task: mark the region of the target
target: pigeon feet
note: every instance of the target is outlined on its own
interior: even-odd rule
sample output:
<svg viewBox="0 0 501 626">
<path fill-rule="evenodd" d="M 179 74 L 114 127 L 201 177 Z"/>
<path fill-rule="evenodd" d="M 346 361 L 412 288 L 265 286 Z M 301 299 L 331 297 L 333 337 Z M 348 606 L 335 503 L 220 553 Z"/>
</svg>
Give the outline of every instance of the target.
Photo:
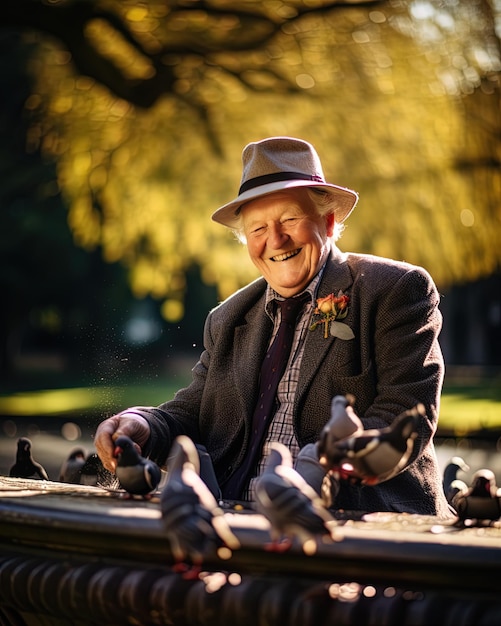
<svg viewBox="0 0 501 626">
<path fill-rule="evenodd" d="M 292 541 L 288 538 L 283 538 L 278 540 L 275 540 L 264 545 L 264 549 L 267 551 L 280 553 L 285 552 L 290 549 L 292 545 Z"/>
<path fill-rule="evenodd" d="M 183 562 L 179 562 L 172 567 L 172 571 L 176 573 L 181 575 L 184 580 L 198 580 L 201 572 L 201 565 L 189 565 Z"/>
</svg>

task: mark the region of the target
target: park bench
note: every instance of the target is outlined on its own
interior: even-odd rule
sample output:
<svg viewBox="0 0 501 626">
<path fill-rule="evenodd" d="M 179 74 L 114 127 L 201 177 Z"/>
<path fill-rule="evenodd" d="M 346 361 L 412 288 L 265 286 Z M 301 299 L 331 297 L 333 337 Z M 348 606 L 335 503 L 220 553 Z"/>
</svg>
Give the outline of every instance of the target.
<svg viewBox="0 0 501 626">
<path fill-rule="evenodd" d="M 465 525 L 426 516 L 393 513 L 355 514 L 340 511 L 337 541 L 319 544 L 315 554 L 307 556 L 295 542 L 289 550 L 280 553 L 268 551 L 269 532 L 264 518 L 250 510 L 227 509 L 226 515 L 242 546 L 224 561 L 215 554 L 207 554 L 201 574 L 194 579 L 174 570 L 171 552 L 163 527 L 158 499 L 144 500 L 121 498 L 119 493 L 102 488 L 51 482 L 0 477 L 0 626 L 169 625 L 307 626 L 340 625 L 367 626 L 416 626 L 420 625 L 491 626 L 501 625 L 501 522 Z"/>
</svg>

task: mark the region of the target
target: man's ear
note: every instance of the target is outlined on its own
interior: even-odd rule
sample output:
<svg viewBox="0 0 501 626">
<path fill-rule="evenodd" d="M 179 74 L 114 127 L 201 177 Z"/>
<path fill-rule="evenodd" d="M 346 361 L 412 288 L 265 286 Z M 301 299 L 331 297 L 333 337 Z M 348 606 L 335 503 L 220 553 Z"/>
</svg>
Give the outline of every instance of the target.
<svg viewBox="0 0 501 626">
<path fill-rule="evenodd" d="M 335 217 L 334 213 L 331 213 L 325 216 L 326 222 L 326 226 L 327 236 L 331 238 L 334 232 L 335 221 Z"/>
</svg>

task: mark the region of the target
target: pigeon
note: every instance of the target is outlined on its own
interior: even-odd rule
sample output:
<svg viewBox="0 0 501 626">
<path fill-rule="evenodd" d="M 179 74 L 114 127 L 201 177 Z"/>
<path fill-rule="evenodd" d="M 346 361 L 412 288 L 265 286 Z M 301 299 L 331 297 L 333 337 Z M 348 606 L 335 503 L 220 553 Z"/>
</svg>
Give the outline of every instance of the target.
<svg viewBox="0 0 501 626">
<path fill-rule="evenodd" d="M 336 522 L 325 506 L 321 498 L 293 467 L 290 450 L 281 443 L 274 442 L 269 445 L 269 452 L 264 471 L 256 481 L 254 508 L 270 522 L 270 533 L 272 542 L 267 549 L 281 551 L 291 546 L 293 537 L 298 539 L 305 554 L 312 555 L 317 551 L 317 538 L 334 540 Z"/>
<path fill-rule="evenodd" d="M 417 434 L 418 418 L 426 416 L 423 404 L 419 404 L 412 409 L 405 411 L 398 416 L 390 426 L 382 429 L 371 429 L 363 431 L 358 431 L 352 436 L 339 441 L 330 441 L 330 446 L 326 446 L 319 460 L 324 467 L 336 477 L 355 483 L 360 483 L 368 485 L 375 485 L 393 477 L 403 468 L 411 456 Z"/>
<path fill-rule="evenodd" d="M 450 504 L 452 499 L 461 488 L 462 490 L 462 485 L 467 486 L 462 481 L 458 481 L 458 475 L 459 471 L 467 472 L 470 468 L 460 456 L 453 456 L 450 460 L 444 470 L 443 475 L 443 489 L 447 500 Z"/>
<path fill-rule="evenodd" d="M 136 495 L 148 498 L 156 489 L 159 484 L 161 477 L 161 471 L 158 465 L 152 461 L 141 456 L 130 438 L 122 435 L 117 438 L 114 443 L 115 444 L 114 455 L 117 459 L 116 475 L 122 488 L 126 491 L 127 495 L 132 497 Z"/>
<path fill-rule="evenodd" d="M 28 478 L 37 476 L 43 480 L 49 480 L 48 474 L 42 465 L 33 459 L 31 450 L 32 444 L 31 440 L 25 437 L 18 438 L 17 446 L 16 463 L 10 468 L 9 477 Z"/>
<path fill-rule="evenodd" d="M 98 455 L 95 452 L 88 455 L 80 471 L 80 484 L 88 486 L 96 486 L 98 483 L 98 473 L 99 469 L 102 465 Z"/>
<path fill-rule="evenodd" d="M 331 416 L 321 433 L 320 438 L 317 444 L 317 448 L 319 457 L 323 457 L 327 452 L 337 441 L 360 434 L 363 430 L 363 425 L 360 419 L 353 410 L 354 397 L 350 395 L 344 396 L 338 395 L 333 398 L 331 405 Z"/>
<path fill-rule="evenodd" d="M 88 455 L 80 471 L 80 484 L 87 486 L 98 486 L 109 489 L 115 490 L 120 487 L 119 481 L 115 475 L 104 467 L 97 453 L 94 452 Z"/>
<path fill-rule="evenodd" d="M 449 503 L 456 511 L 459 520 L 471 519 L 486 520 L 498 520 L 501 516 L 501 490 L 497 487 L 494 473 L 488 469 L 481 469 L 474 473 L 470 486 L 460 480 L 453 480 L 449 492 Z"/>
<path fill-rule="evenodd" d="M 200 465 L 198 453 L 192 440 L 188 436 L 180 435 L 174 441 L 167 464 L 167 477 L 160 496 L 160 504 L 163 523 L 175 562 L 174 571 L 182 572 L 184 578 L 196 578 L 200 572 L 204 554 L 213 549 L 224 558 L 228 558 L 228 552 L 240 548 L 240 542 L 231 529 L 223 512 L 211 491 L 200 477 Z M 191 566 L 186 562 L 191 561 Z"/>
<path fill-rule="evenodd" d="M 81 478 L 81 472 L 86 460 L 85 451 L 81 448 L 76 448 L 71 451 L 68 457 L 61 466 L 59 476 L 59 481 L 74 484 L 80 484 Z"/>
<path fill-rule="evenodd" d="M 353 410 L 355 399 L 350 393 L 345 396 L 341 395 L 335 396 L 331 403 L 331 416 L 321 433 L 320 438 L 316 445 L 317 453 L 318 457 L 324 459 L 320 464 L 325 467 L 327 451 L 338 441 L 348 437 L 358 435 L 363 432 L 363 423 Z M 322 481 L 321 494 L 325 506 L 330 509 L 334 504 L 336 495 L 339 491 L 339 477 L 335 476 L 331 473 L 327 473 Z"/>
</svg>

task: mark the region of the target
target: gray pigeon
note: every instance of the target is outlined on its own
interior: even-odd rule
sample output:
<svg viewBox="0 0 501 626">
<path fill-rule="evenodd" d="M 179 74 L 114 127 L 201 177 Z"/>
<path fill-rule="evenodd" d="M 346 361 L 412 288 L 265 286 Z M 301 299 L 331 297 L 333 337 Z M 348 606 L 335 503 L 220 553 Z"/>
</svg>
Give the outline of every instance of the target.
<svg viewBox="0 0 501 626">
<path fill-rule="evenodd" d="M 318 454 L 321 463 L 325 464 L 326 456 L 328 452 L 337 441 L 360 434 L 363 430 L 363 425 L 360 419 L 353 410 L 354 398 L 350 395 L 344 396 L 338 395 L 333 398 L 331 405 L 331 416 L 321 433 L 320 438 L 317 444 Z M 322 463 L 322 458 L 324 458 L 324 462 Z"/>
<path fill-rule="evenodd" d="M 484 520 L 498 520 L 501 516 L 501 490 L 497 487 L 494 473 L 488 469 L 480 469 L 473 475 L 470 486 L 460 480 L 453 480 L 449 492 L 449 504 L 456 510 L 459 520 L 471 519 Z"/>
<path fill-rule="evenodd" d="M 271 527 L 270 532 L 272 543 L 268 548 L 278 550 L 290 548 L 293 536 L 298 539 L 305 554 L 311 555 L 316 552 L 318 538 L 334 540 L 336 522 L 323 503 L 322 499 L 293 467 L 289 449 L 281 443 L 274 442 L 269 445 L 269 452 L 264 472 L 256 482 L 254 508 L 269 521 Z"/>
<path fill-rule="evenodd" d="M 76 448 L 70 452 L 68 457 L 61 466 L 59 476 L 59 481 L 74 484 L 80 484 L 81 480 L 81 472 L 86 460 L 85 451 L 81 448 Z"/>
<path fill-rule="evenodd" d="M 18 438 L 17 446 L 16 463 L 10 468 L 9 477 L 28 478 L 37 476 L 43 480 L 49 480 L 48 474 L 43 466 L 32 458 L 32 444 L 31 440 L 25 437 Z"/>
<path fill-rule="evenodd" d="M 87 486 L 98 486 L 115 490 L 119 487 L 119 482 L 116 475 L 106 469 L 103 465 L 97 453 L 93 452 L 87 456 L 84 464 L 81 469 L 80 476 L 80 484 Z"/>
<path fill-rule="evenodd" d="M 325 468 L 337 477 L 357 483 L 374 485 L 389 479 L 396 475 L 405 465 L 411 456 L 417 434 L 418 420 L 426 416 L 424 406 L 420 404 L 415 407 L 400 414 L 389 427 L 378 429 L 373 429 L 357 432 L 352 436 L 339 441 L 331 441 L 330 447 L 325 447 L 320 462 Z"/>
<path fill-rule="evenodd" d="M 223 549 L 234 550 L 240 548 L 240 542 L 231 529 L 222 510 L 210 490 L 200 477 L 199 457 L 195 445 L 189 437 L 182 435 L 176 438 L 170 452 L 167 468 L 167 478 L 160 497 L 161 512 L 164 526 L 175 562 L 174 571 L 183 572 L 184 578 L 194 578 L 198 576 L 204 556 L 209 551 L 216 550 L 220 556 L 229 554 Z"/>
<path fill-rule="evenodd" d="M 154 492 L 159 484 L 161 477 L 161 471 L 157 464 L 152 461 L 141 456 L 137 450 L 132 440 L 126 436 L 120 436 L 115 441 L 114 455 L 117 459 L 116 475 L 122 488 L 131 496 L 137 495 L 147 497 Z"/>
</svg>

